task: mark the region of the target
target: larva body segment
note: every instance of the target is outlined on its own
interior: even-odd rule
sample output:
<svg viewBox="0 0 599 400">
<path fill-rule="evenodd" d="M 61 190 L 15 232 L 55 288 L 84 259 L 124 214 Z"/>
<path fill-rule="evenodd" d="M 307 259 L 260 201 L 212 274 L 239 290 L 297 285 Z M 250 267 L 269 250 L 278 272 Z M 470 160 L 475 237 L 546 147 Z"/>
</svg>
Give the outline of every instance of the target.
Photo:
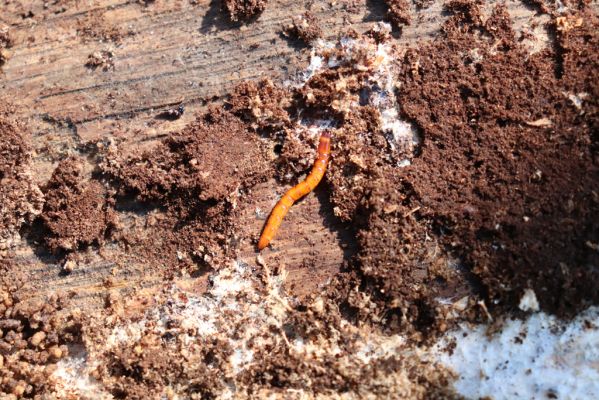
<svg viewBox="0 0 599 400">
<path fill-rule="evenodd" d="M 319 140 L 318 153 L 310 173 L 305 180 L 301 182 L 286 192 L 277 203 L 271 212 L 262 233 L 258 243 L 258 249 L 262 250 L 269 244 L 274 237 L 284 217 L 294 203 L 301 198 L 312 191 L 322 179 L 325 173 L 328 162 L 330 158 L 330 147 L 331 137 L 329 132 L 323 132 Z"/>
</svg>

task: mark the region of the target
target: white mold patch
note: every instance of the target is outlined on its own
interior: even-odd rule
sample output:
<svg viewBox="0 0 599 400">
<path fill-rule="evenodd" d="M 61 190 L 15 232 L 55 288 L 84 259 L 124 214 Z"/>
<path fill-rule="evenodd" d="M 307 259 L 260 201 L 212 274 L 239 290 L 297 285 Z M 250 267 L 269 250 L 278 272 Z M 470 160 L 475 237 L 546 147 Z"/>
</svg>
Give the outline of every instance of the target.
<svg viewBox="0 0 599 400">
<path fill-rule="evenodd" d="M 101 385 L 90 375 L 94 366 L 87 363 L 85 355 L 79 355 L 61 360 L 56 364 L 56 368 L 50 379 L 54 386 L 55 391 L 52 398 L 59 399 L 95 399 L 102 400 L 113 399 L 112 395 L 103 389 Z"/>
<path fill-rule="evenodd" d="M 366 72 L 368 77 L 362 82 L 363 86 L 360 95 L 353 97 L 349 95 L 336 101 L 332 106 L 346 112 L 361 106 L 370 105 L 379 111 L 381 129 L 385 135 L 397 166 L 403 167 L 411 164 L 411 159 L 416 148 L 421 145 L 422 139 L 416 127 L 410 122 L 400 118 L 400 106 L 396 99 L 396 91 L 401 89 L 395 85 L 398 71 L 399 47 L 386 43 L 376 43 L 372 40 L 366 38 L 358 39 L 344 37 L 336 42 L 332 42 L 321 40 L 317 41 L 312 49 L 310 61 L 306 70 L 301 75 L 295 87 L 302 88 L 310 78 L 326 70 L 349 65 L 353 67 L 355 71 Z M 392 28 L 387 24 L 382 23 L 375 27 L 380 30 L 390 32 Z M 300 121 L 298 125 L 308 125 L 318 121 Z M 343 89 L 345 83 L 340 79 L 338 86 Z"/>
<path fill-rule="evenodd" d="M 599 399 L 599 307 L 592 307 L 570 322 L 562 322 L 555 318 L 544 313 L 534 314 L 524 321 L 516 320 L 507 321 L 500 332 L 487 337 L 486 326 L 471 327 L 464 325 L 458 330 L 447 334 L 433 349 L 434 358 L 459 375 L 453 386 L 458 393 L 469 399 L 490 398 L 495 400 L 508 399 Z"/>
<path fill-rule="evenodd" d="M 525 311 L 539 311 L 539 304 L 535 292 L 529 288 L 525 290 L 523 295 L 520 300 L 519 305 L 520 310 Z"/>
<path fill-rule="evenodd" d="M 173 286 L 162 290 L 145 312 L 128 317 L 120 316 L 112 328 L 93 330 L 85 338 L 86 350 L 58 362 L 56 372 L 51 376 L 57 398 L 112 399 L 106 388 L 92 377 L 96 368 L 124 349 L 131 349 L 138 354 L 160 351 L 184 358 L 190 362 L 202 362 L 205 344 L 217 340 L 221 343 L 227 343 L 228 353 L 225 364 L 219 364 L 222 385 L 218 398 L 247 398 L 242 381 L 236 380 L 257 362 L 264 362 L 262 357 L 274 348 L 286 348 L 291 356 L 313 368 L 321 368 L 323 360 L 334 360 L 335 368 L 357 378 L 364 369 L 375 368 L 378 363 L 394 361 L 403 365 L 414 365 L 420 362 L 419 354 L 407 345 L 404 337 L 397 335 L 387 336 L 364 327 L 359 328 L 345 321 L 326 327 L 328 335 L 295 336 L 291 341 L 284 325 L 292 308 L 282 289 L 287 274 L 272 275 L 267 270 L 258 278 L 248 266 L 240 262 L 232 262 L 229 266 L 217 271 L 211 278 L 211 286 L 204 295 L 196 295 Z M 398 398 L 408 399 L 422 397 L 423 387 L 409 379 L 404 367 L 393 371 L 375 373 L 354 392 L 348 393 L 349 398 L 368 398 L 373 389 L 380 390 L 384 388 L 388 393 L 401 394 Z M 158 388 L 157 395 L 170 397 L 184 395 L 187 382 L 176 382 L 166 387 Z M 302 389 L 289 389 L 285 394 L 296 396 L 291 398 L 314 398 L 311 384 L 308 380 Z M 257 398 L 267 398 L 279 391 L 266 388 Z M 318 313 L 322 312 L 322 298 L 310 306 Z M 438 373 L 434 362 L 427 364 L 433 373 Z M 323 324 L 322 320 L 316 318 L 313 324 Z M 132 298 L 131 303 L 139 304 L 139 299 Z M 148 343 L 159 344 L 146 349 Z"/>
</svg>

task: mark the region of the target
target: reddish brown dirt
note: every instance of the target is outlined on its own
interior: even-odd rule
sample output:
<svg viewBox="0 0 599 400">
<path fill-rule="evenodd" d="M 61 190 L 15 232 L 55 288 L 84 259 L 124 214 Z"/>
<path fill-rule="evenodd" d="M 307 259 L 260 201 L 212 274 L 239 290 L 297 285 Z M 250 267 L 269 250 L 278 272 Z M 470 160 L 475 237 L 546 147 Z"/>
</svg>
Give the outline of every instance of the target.
<svg viewBox="0 0 599 400">
<path fill-rule="evenodd" d="M 101 183 L 85 179 L 84 160 L 72 156 L 60 162 L 43 191 L 46 199 L 41 218 L 48 230 L 45 239 L 48 247 L 52 252 L 69 251 L 77 251 L 80 247 L 93 244 L 98 245 L 104 242 L 104 238 L 114 221 L 114 216 L 112 210 L 113 203 L 107 191 Z"/>
<path fill-rule="evenodd" d="M 21 274 L 18 264 L 0 259 L 0 392 L 9 396 L 5 398 L 32 398 L 43 395 L 50 386 L 48 378 L 54 370 L 57 362 L 68 355 L 68 345 L 80 341 L 80 326 L 77 315 L 68 311 L 68 295 L 53 295 L 46 299 L 35 298 L 31 296 L 31 288 L 26 288 L 26 277 Z"/>
<path fill-rule="evenodd" d="M 183 263 L 189 266 L 192 260 L 203 266 L 211 265 L 216 267 L 235 251 L 233 226 L 231 220 L 239 196 L 258 182 L 265 179 L 264 172 L 269 170 L 269 162 L 262 150 L 257 137 L 250 133 L 242 121 L 230 113 L 216 108 L 198 118 L 184 130 L 164 140 L 154 149 L 141 154 L 123 156 L 113 148 L 102 166 L 104 174 L 114 182 L 122 199 L 133 199 L 161 209 L 166 213 L 150 217 L 140 232 L 127 233 L 118 229 L 114 234 L 117 241 L 124 241 L 135 253 L 152 255 L 150 259 L 161 264 L 175 265 Z"/>
<path fill-rule="evenodd" d="M 410 9 L 410 5 L 407 0 L 384 0 L 388 7 L 387 16 L 391 23 L 397 26 L 410 25 L 411 21 Z"/>
<path fill-rule="evenodd" d="M 309 11 L 307 11 L 302 15 L 293 19 L 292 24 L 285 29 L 284 33 L 291 37 L 302 41 L 307 45 L 322 37 L 322 30 L 320 27 L 319 22 L 315 15 Z"/>
<path fill-rule="evenodd" d="M 223 7 L 227 12 L 231 21 L 235 22 L 240 21 L 247 21 L 257 17 L 263 12 L 267 4 L 267 0 L 224 0 Z"/>
<path fill-rule="evenodd" d="M 8 250 L 18 242 L 21 226 L 25 223 L 31 223 L 40 210 L 43 202 L 42 196 L 37 187 L 32 181 L 29 169 L 31 162 L 31 149 L 28 137 L 24 128 L 8 117 L 13 110 L 4 104 L 0 104 L 0 259 L 8 255 Z"/>
</svg>

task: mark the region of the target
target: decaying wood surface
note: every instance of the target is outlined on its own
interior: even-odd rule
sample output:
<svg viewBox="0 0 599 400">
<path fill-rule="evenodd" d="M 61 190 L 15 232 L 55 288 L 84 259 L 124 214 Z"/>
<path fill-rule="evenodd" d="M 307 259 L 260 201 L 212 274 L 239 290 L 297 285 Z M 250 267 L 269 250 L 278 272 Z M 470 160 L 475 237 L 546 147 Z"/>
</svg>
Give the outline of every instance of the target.
<svg viewBox="0 0 599 400">
<path fill-rule="evenodd" d="M 309 50 L 289 41 L 281 35 L 282 27 L 309 8 L 320 21 L 326 38 L 332 39 L 351 28 L 362 32 L 383 18 L 386 10 L 382 1 L 339 0 L 322 2 L 277 0 L 269 2 L 265 12 L 256 20 L 246 25 L 230 23 L 220 8 L 220 1 L 158 1 L 145 3 L 136 1 L 98 0 L 52 2 L 30 1 L 8 1 L 0 11 L 0 23 L 8 25 L 15 43 L 0 75 L 1 96 L 17 106 L 17 116 L 30 128 L 35 149 L 34 174 L 38 184 L 47 181 L 58 161 L 69 154 L 77 154 L 85 143 L 116 138 L 132 148 L 150 146 L 159 138 L 180 129 L 211 101 L 219 100 L 241 81 L 266 76 L 277 82 L 284 82 L 308 64 Z M 295 290 L 299 295 L 324 282 L 312 282 L 310 270 L 315 263 L 331 277 L 352 251 L 346 247 L 350 233 L 333 220 L 326 196 L 317 191 L 292 209 L 285 220 L 277 239 L 277 248 L 265 255 L 265 263 L 286 265 L 291 285 L 297 284 Z M 54 290 L 76 289 L 76 298 L 83 307 L 100 306 L 107 291 L 157 285 L 160 277 L 148 275 L 143 265 L 119 265 L 107 261 L 101 254 L 112 251 L 110 246 L 93 256 L 96 261 L 80 267 L 68 275 L 60 274 L 60 266 L 54 258 L 34 252 L 35 246 L 25 242 L 18 251 L 24 267 L 30 272 L 32 287 L 40 296 Z M 413 11 L 413 23 L 397 34 L 399 43 L 405 46 L 434 37 L 443 20 L 442 1 L 435 1 L 429 8 Z M 273 181 L 254 189 L 264 209 L 269 209 L 283 189 Z M 178 121 L 161 121 L 154 118 L 158 111 L 183 103 L 187 110 Z M 516 25 L 527 24 L 536 12 L 510 1 L 509 8 Z M 85 65 L 91 55 L 103 52 L 113 55 L 109 66 L 92 69 Z M 250 264 L 255 264 L 254 243 L 242 242 L 242 258 Z M 248 209 L 248 228 L 259 234 L 263 221 L 251 216 L 254 211 Z M 189 278 L 180 280 L 179 285 L 203 287 L 205 279 Z M 307 241 L 305 232 L 309 232 L 314 244 Z"/>
</svg>

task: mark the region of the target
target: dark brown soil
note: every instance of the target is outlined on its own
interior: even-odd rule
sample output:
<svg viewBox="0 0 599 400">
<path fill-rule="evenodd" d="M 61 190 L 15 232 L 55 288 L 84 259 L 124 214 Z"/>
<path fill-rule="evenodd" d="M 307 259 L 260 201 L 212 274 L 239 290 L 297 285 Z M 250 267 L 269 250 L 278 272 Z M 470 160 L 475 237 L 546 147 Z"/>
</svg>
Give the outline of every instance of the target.
<svg viewBox="0 0 599 400">
<path fill-rule="evenodd" d="M 404 115 L 418 125 L 425 137 L 421 155 L 405 173 L 403 184 L 410 189 L 406 194 L 409 207 L 419 207 L 418 218 L 431 224 L 441 241 L 471 269 L 483 285 L 485 297 L 492 306 L 514 308 L 525 287 L 535 289 L 543 309 L 560 314 L 572 314 L 599 299 L 593 284 L 599 278 L 598 271 L 591 266 L 599 262 L 598 254 L 587 244 L 598 242 L 599 200 L 595 189 L 599 183 L 597 144 L 597 102 L 598 84 L 590 78 L 598 68 L 596 16 L 588 10 L 566 17 L 573 20 L 584 19 L 582 26 L 557 32 L 556 50 L 529 56 L 515 41 L 505 9 L 498 6 L 485 24 L 477 23 L 480 12 L 476 5 L 452 2 L 447 8 L 457 11 L 445 26 L 443 36 L 434 43 L 409 51 L 404 59 L 403 86 L 398 96 Z M 589 98 L 578 108 L 568 96 L 588 92 Z"/>
</svg>

